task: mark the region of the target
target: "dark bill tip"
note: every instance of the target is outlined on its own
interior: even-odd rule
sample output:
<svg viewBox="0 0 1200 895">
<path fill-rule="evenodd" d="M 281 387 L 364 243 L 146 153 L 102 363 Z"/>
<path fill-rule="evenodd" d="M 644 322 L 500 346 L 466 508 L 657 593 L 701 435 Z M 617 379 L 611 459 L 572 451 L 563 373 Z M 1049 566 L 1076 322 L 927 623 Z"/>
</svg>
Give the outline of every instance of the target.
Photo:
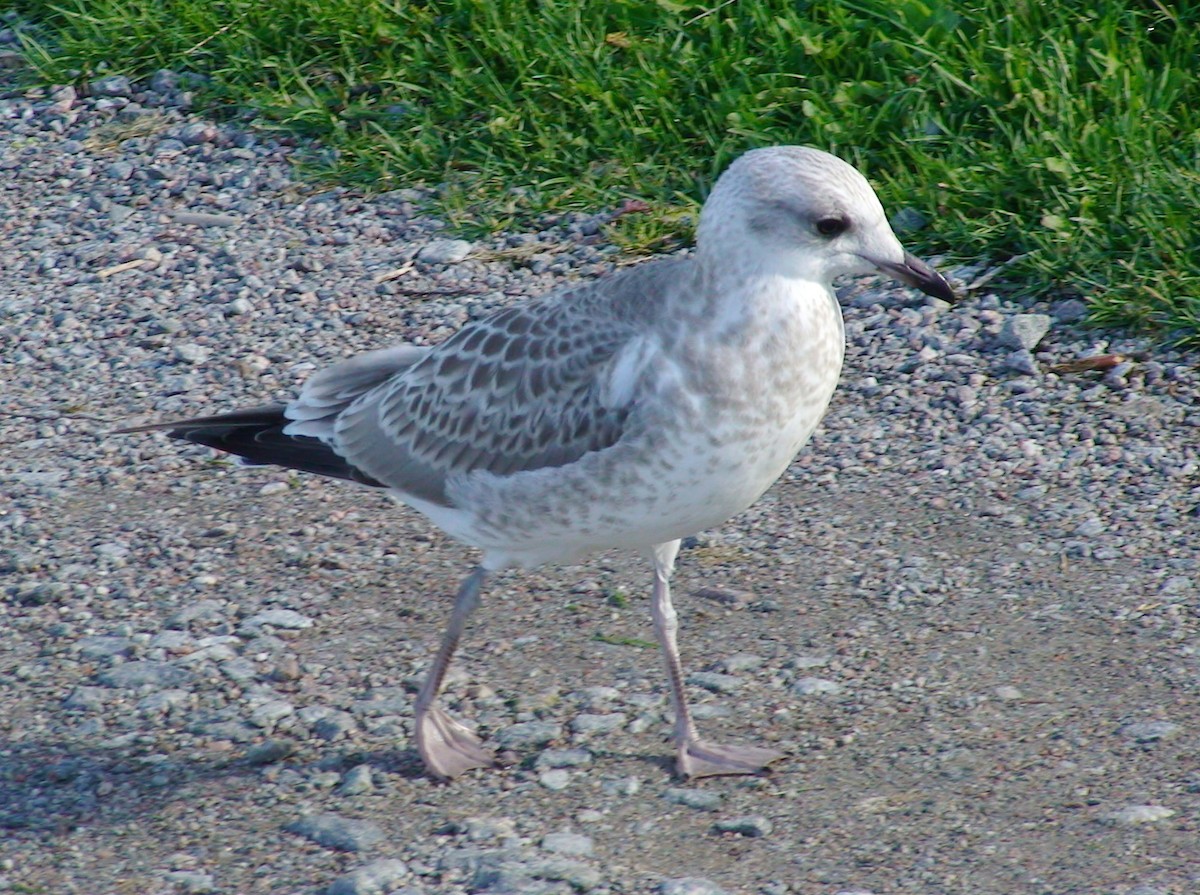
<svg viewBox="0 0 1200 895">
<path fill-rule="evenodd" d="M 932 296 L 951 303 L 956 301 L 957 297 L 946 279 L 930 265 L 905 251 L 903 263 L 875 261 L 876 265 L 883 271 L 904 283 Z"/>
</svg>

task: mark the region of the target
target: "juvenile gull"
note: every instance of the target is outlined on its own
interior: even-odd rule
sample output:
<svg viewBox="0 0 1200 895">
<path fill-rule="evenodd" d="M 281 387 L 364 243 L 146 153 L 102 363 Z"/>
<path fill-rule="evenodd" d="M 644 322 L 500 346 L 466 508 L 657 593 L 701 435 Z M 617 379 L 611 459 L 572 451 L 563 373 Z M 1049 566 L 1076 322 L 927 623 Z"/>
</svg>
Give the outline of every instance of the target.
<svg viewBox="0 0 1200 895">
<path fill-rule="evenodd" d="M 714 744 L 699 738 L 686 701 L 669 584 L 681 538 L 720 524 L 749 506 L 779 477 L 821 420 L 836 385 L 844 356 L 843 320 L 831 284 L 839 276 L 881 271 L 932 295 L 951 301 L 953 294 L 943 276 L 901 248 L 869 183 L 853 167 L 825 152 L 800 146 L 748 151 L 721 176 L 701 210 L 694 255 L 649 262 L 597 281 L 566 287 L 471 323 L 435 348 L 400 345 L 354 357 L 313 375 L 291 403 L 126 430 L 165 429 L 171 437 L 233 453 L 254 464 L 275 464 L 384 489 L 484 556 L 460 587 L 442 642 L 415 702 L 415 740 L 429 773 L 445 779 L 494 762 L 477 737 L 447 715 L 437 702 L 447 668 L 488 574 L 505 567 L 560 562 L 603 548 L 637 549 L 653 563 L 652 615 L 670 683 L 678 772 L 685 777 L 756 772 L 782 755 L 766 748 Z"/>
</svg>

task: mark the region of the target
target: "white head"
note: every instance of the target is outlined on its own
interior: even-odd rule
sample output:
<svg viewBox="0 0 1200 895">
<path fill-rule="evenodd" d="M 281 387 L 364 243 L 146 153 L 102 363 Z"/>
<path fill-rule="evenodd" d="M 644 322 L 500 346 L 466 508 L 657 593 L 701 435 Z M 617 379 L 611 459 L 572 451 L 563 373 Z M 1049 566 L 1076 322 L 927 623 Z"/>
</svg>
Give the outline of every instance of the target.
<svg viewBox="0 0 1200 895">
<path fill-rule="evenodd" d="M 953 300 L 953 292 L 940 274 L 905 251 L 891 229 L 878 198 L 867 180 L 852 166 L 830 154 L 809 147 L 783 146 L 751 150 L 735 160 L 719 179 L 702 210 L 697 235 L 698 256 L 703 264 L 708 257 L 726 265 L 732 256 L 758 271 L 817 282 L 829 286 L 837 276 L 883 272 L 938 298 Z"/>
</svg>

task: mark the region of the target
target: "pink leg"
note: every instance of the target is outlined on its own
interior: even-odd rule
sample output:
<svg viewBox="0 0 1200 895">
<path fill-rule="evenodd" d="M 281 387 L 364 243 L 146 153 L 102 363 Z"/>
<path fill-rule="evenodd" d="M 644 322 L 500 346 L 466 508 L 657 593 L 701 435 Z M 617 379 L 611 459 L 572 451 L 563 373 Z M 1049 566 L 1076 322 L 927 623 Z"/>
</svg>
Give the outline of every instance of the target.
<svg viewBox="0 0 1200 895">
<path fill-rule="evenodd" d="M 753 746 L 730 746 L 707 743 L 699 737 L 686 701 L 681 665 L 676 638 L 678 622 L 670 597 L 669 581 L 680 544 L 678 540 L 654 547 L 653 552 L 655 578 L 652 602 L 652 613 L 656 634 L 662 651 L 670 685 L 672 706 L 675 714 L 674 740 L 678 749 L 677 766 L 680 775 L 685 778 L 722 775 L 752 774 L 764 769 L 770 763 L 784 756 L 778 751 Z"/>
<path fill-rule="evenodd" d="M 418 749 L 429 773 L 440 779 L 452 779 L 473 768 L 493 766 L 494 756 L 483 748 L 475 735 L 453 719 L 436 704 L 450 662 L 468 619 L 479 603 L 481 588 L 488 572 L 480 565 L 465 579 L 457 594 L 451 618 L 431 667 L 418 694 L 415 707 L 415 733 Z"/>
</svg>

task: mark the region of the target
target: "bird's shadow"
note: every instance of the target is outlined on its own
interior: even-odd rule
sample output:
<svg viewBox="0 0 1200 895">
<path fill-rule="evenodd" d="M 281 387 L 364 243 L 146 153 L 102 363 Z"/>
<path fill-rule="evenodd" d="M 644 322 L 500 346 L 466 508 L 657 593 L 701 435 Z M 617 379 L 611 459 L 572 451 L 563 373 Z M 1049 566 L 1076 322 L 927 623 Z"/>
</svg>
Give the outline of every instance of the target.
<svg viewBox="0 0 1200 895">
<path fill-rule="evenodd" d="M 212 783 L 255 774 L 256 769 L 243 758 L 228 756 L 174 758 L 164 754 L 118 747 L 63 741 L 0 742 L 0 832 L 0 839 L 23 832 L 36 835 L 62 834 L 97 821 L 108 823 L 142 817 L 180 798 L 183 785 Z"/>
</svg>

